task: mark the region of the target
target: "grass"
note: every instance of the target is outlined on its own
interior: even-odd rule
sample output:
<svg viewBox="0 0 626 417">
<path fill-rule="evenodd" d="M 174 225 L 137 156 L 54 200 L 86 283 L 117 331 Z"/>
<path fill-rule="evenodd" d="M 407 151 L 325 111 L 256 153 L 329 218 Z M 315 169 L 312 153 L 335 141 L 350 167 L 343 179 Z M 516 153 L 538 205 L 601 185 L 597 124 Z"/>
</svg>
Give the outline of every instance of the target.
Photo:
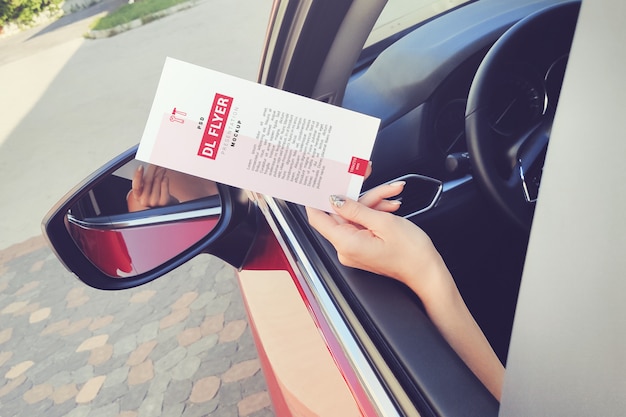
<svg viewBox="0 0 626 417">
<path fill-rule="evenodd" d="M 136 19 L 143 19 L 147 21 L 154 20 L 150 15 L 189 0 L 140 0 L 130 4 L 125 4 L 113 12 L 95 21 L 91 26 L 91 30 L 100 30 L 109 29 L 132 21 Z"/>
</svg>

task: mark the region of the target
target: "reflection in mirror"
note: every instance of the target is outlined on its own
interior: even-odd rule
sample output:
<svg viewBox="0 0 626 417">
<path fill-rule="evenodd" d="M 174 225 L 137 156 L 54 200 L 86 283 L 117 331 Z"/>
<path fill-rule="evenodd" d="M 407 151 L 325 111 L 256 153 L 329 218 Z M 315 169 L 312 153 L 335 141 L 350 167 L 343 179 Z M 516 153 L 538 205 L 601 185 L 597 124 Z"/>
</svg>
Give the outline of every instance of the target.
<svg viewBox="0 0 626 417">
<path fill-rule="evenodd" d="M 149 271 L 167 262 L 194 245 L 211 232 L 218 223 L 221 213 L 221 203 L 216 183 L 204 179 L 137 161 L 132 160 L 99 182 L 69 210 L 66 216 L 66 226 L 76 244 L 87 258 L 105 274 L 116 278 L 132 277 Z"/>
</svg>

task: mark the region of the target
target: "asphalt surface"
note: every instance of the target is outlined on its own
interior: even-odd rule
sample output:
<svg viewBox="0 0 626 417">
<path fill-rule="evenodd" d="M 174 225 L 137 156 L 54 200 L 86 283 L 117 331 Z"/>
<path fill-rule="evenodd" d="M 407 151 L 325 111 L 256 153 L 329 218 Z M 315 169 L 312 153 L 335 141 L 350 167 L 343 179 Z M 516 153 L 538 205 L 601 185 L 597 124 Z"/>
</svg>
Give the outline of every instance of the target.
<svg viewBox="0 0 626 417">
<path fill-rule="evenodd" d="M 82 36 L 92 18 L 116 6 L 116 0 L 105 2 L 65 17 L 61 20 L 0 40 L 0 192 L 2 196 L 0 220 L 0 416 L 140 417 L 145 416 L 274 416 L 237 285 L 235 270 L 217 259 L 203 255 L 158 280 L 138 288 L 117 292 L 103 292 L 87 287 L 66 271 L 47 247 L 38 226 L 45 212 L 68 190 L 100 165 L 139 141 L 165 56 L 170 56 L 254 80 L 271 1 L 203 0 L 192 8 L 108 39 L 86 40 Z"/>
<path fill-rule="evenodd" d="M 257 71 L 271 4 L 271 0 L 202 0 L 194 7 L 110 38 L 94 40 L 82 38 L 95 14 L 74 22 L 71 17 L 64 25 L 56 23 L 57 29 L 49 31 L 49 26 L 36 28 L 0 41 L 0 179 L 0 189 L 2 213 L 0 217 L 0 249 L 40 234 L 40 221 L 48 210 L 69 190 L 97 168 L 138 142 L 143 131 L 165 59 L 169 56 L 247 79 L 256 79 Z"/>
</svg>

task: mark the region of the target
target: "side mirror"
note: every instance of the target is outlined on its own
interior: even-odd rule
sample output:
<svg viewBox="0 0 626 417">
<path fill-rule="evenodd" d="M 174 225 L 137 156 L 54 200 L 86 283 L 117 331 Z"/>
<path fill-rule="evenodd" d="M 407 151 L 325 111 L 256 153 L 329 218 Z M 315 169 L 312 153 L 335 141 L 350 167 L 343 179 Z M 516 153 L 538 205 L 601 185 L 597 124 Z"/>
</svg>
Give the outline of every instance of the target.
<svg viewBox="0 0 626 417">
<path fill-rule="evenodd" d="M 161 207 L 137 207 L 132 202 L 132 180 L 141 164 L 146 174 L 154 168 L 135 160 L 136 146 L 102 167 L 66 195 L 44 218 L 42 226 L 45 235 L 60 261 L 84 283 L 98 289 L 119 290 L 144 284 L 170 271 L 200 253 L 211 253 L 236 267 L 242 266 L 256 235 L 257 210 L 242 190 L 172 171 L 167 172 L 169 191 L 173 198 Z"/>
</svg>

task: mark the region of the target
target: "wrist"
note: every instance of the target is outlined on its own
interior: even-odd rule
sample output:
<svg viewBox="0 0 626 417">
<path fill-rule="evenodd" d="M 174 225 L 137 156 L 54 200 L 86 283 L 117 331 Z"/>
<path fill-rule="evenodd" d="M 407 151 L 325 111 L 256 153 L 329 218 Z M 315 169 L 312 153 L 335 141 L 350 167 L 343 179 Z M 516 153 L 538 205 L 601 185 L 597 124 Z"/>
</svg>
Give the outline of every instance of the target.
<svg viewBox="0 0 626 417">
<path fill-rule="evenodd" d="M 403 282 L 416 293 L 426 307 L 433 302 L 441 303 L 448 300 L 456 287 L 452 276 L 440 255 L 433 246 L 432 252 L 421 257 L 414 267 L 406 271 L 400 279 Z"/>
</svg>

